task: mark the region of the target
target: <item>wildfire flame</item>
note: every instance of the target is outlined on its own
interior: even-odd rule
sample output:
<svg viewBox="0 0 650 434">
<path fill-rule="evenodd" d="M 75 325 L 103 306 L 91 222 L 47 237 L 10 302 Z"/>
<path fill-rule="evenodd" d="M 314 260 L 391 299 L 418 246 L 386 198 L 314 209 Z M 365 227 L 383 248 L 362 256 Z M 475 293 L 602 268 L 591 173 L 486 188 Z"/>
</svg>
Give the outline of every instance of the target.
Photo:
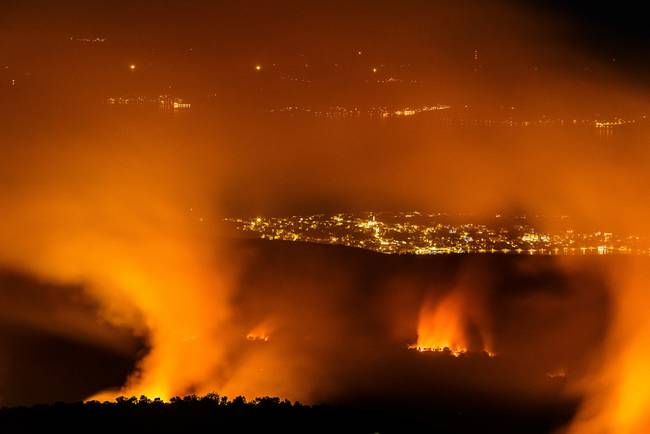
<svg viewBox="0 0 650 434">
<path fill-rule="evenodd" d="M 473 320 L 471 312 L 467 307 L 463 293 L 455 290 L 436 303 L 430 300 L 423 305 L 420 314 L 418 328 L 418 338 L 416 343 L 408 347 L 421 352 L 448 352 L 456 358 L 471 351 L 471 339 L 468 333 L 468 325 Z M 484 342 L 482 350 L 491 357 L 496 354 L 487 349 Z"/>
<path fill-rule="evenodd" d="M 263 322 L 258 325 L 252 329 L 250 331 L 246 336 L 246 339 L 250 341 L 259 341 L 268 342 L 270 339 L 270 335 L 273 329 L 271 323 L 267 322 Z"/>
</svg>

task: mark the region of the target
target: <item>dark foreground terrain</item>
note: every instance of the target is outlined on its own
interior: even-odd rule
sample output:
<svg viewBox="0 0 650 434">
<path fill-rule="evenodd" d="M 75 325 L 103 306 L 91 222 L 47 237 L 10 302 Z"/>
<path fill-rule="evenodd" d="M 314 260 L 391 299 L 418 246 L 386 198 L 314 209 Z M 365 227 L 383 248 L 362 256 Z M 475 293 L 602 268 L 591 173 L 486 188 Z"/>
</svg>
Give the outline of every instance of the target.
<svg viewBox="0 0 650 434">
<path fill-rule="evenodd" d="M 515 407 L 501 408 L 483 406 L 480 410 L 470 405 L 454 406 L 444 403 L 421 408 L 353 406 L 337 407 L 321 405 L 309 406 L 267 397 L 248 402 L 242 398 L 229 399 L 215 395 L 198 396 L 191 395 L 183 398 L 174 398 L 169 403 L 145 398 L 120 398 L 114 403 L 92 401 L 85 403 L 61 403 L 28 407 L 4 408 L 0 410 L 0 433 L 84 432 L 173 433 L 223 432 L 343 432 L 366 433 L 382 432 L 485 433 L 546 433 L 568 421 L 573 410 L 570 405 L 524 410 Z"/>
</svg>

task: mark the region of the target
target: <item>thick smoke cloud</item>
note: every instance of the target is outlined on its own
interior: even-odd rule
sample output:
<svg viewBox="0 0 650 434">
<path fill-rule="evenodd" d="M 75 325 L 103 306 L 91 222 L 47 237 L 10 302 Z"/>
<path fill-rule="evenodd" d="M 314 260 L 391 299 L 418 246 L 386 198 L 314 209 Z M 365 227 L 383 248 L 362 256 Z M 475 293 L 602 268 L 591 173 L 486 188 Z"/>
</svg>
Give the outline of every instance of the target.
<svg viewBox="0 0 650 434">
<path fill-rule="evenodd" d="M 649 395 L 647 366 L 650 331 L 645 307 L 648 301 L 648 288 L 650 281 L 645 258 L 637 258 L 621 264 L 612 265 L 609 274 L 612 284 L 613 308 L 613 322 L 601 351 L 597 352 L 591 360 L 591 371 L 587 379 L 576 386 L 576 393 L 586 393 L 585 402 L 568 432 L 573 434 L 594 433 L 638 433 L 647 432 L 650 427 L 650 420 L 647 412 Z"/>
<path fill-rule="evenodd" d="M 127 326 L 137 335 L 147 335 L 152 350 L 140 363 L 139 369 L 127 386 L 147 394 L 166 396 L 185 392 L 190 385 L 204 381 L 207 375 L 189 366 L 179 375 L 175 374 L 185 357 L 199 357 L 214 365 L 221 349 L 205 343 L 214 341 L 219 332 L 218 326 L 227 316 L 226 271 L 217 271 L 226 264 L 218 261 L 210 227 L 200 224 L 212 216 L 209 172 L 197 173 L 201 168 L 200 148 L 189 151 L 174 148 L 152 129 L 145 134 L 132 134 L 126 124 L 119 125 L 126 133 L 112 132 L 94 124 L 84 126 L 66 125 L 69 129 L 63 136 L 55 128 L 32 126 L 30 137 L 14 137 L 3 164 L 3 172 L 9 180 L 3 190 L 4 225 L 0 235 L 2 263 L 55 282 L 85 286 L 102 304 L 101 316 L 113 324 Z"/>
</svg>

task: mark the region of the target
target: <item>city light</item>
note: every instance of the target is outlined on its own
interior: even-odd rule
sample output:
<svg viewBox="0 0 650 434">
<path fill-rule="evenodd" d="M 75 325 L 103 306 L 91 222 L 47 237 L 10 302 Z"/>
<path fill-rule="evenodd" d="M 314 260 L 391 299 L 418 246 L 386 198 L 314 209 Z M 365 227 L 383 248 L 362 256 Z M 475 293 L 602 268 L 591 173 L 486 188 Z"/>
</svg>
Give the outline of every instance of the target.
<svg viewBox="0 0 650 434">
<path fill-rule="evenodd" d="M 340 245 L 374 251 L 386 254 L 438 255 L 443 254 L 494 254 L 511 255 L 516 254 L 552 256 L 563 255 L 650 255 L 650 239 L 633 234 L 617 234 L 602 231 L 582 232 L 567 226 L 553 231 L 542 232 L 527 218 L 519 217 L 508 224 L 501 216 L 487 223 L 467 222 L 451 222 L 449 218 L 438 214 L 406 213 L 383 213 L 342 214 L 281 217 L 231 218 L 225 220 L 234 224 L 237 230 L 246 233 L 252 233 L 264 239 Z M 545 225 L 549 220 L 540 220 L 540 225 Z"/>
</svg>

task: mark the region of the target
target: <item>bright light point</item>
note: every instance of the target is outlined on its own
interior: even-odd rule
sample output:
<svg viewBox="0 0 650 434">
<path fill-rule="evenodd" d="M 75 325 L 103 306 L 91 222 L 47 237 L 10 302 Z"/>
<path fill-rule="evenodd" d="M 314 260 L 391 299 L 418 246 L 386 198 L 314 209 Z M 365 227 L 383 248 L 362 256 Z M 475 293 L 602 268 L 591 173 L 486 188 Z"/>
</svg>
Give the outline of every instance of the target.
<svg viewBox="0 0 650 434">
<path fill-rule="evenodd" d="M 136 69 L 136 65 L 135 64 L 131 64 L 129 67 L 130 70 L 133 71 Z"/>
<path fill-rule="evenodd" d="M 373 69 L 372 67 L 372 72 L 375 73 L 377 72 L 377 68 L 375 66 Z"/>
<path fill-rule="evenodd" d="M 261 71 L 262 68 L 261 65 L 256 65 L 255 68 L 256 71 Z"/>
</svg>

